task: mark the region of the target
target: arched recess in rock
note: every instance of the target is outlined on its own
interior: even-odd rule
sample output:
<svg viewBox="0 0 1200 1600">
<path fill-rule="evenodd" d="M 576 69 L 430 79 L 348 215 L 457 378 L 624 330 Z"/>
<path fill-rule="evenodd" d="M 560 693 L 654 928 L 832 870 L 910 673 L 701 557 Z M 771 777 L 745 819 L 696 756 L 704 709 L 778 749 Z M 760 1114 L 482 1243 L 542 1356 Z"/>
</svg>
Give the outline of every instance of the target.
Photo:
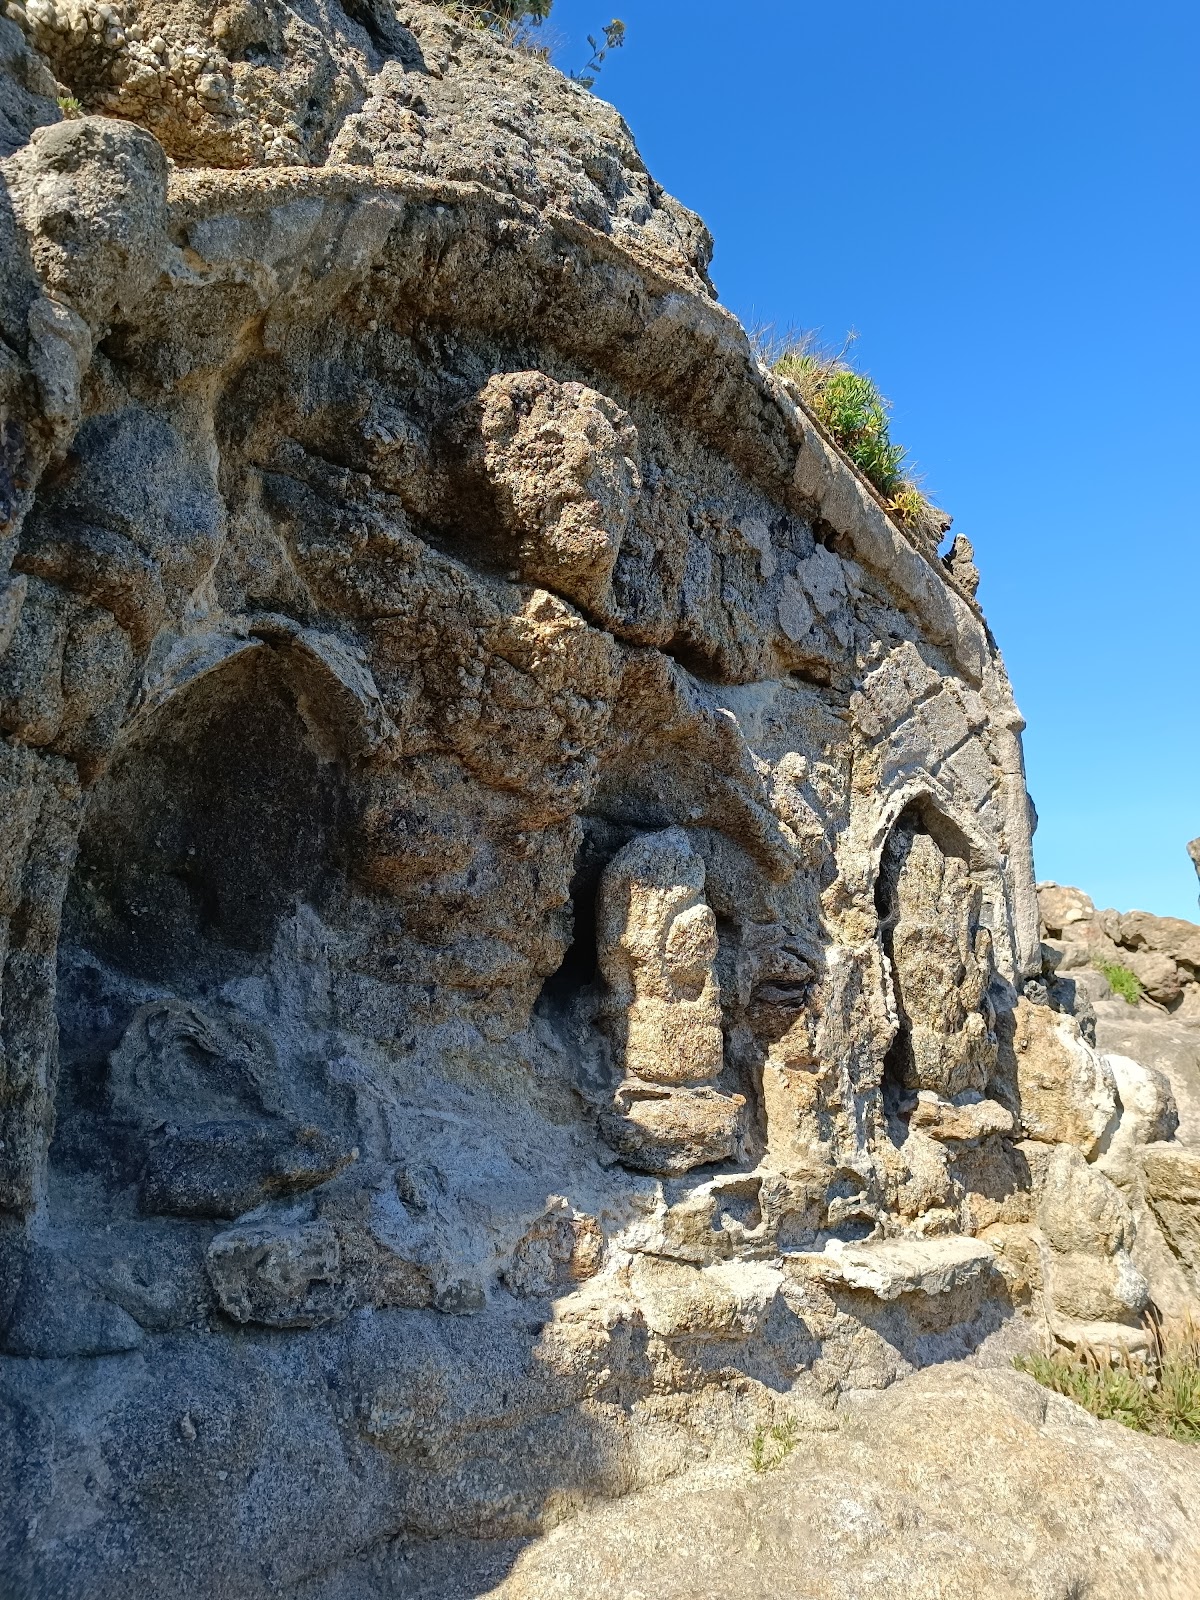
<svg viewBox="0 0 1200 1600">
<path fill-rule="evenodd" d="M 922 1092 L 943 1101 L 983 1095 L 995 1067 L 996 1047 L 989 990 L 994 974 L 992 941 L 975 849 L 964 831 L 944 814 L 926 794 L 909 799 L 891 825 L 882 844 L 874 897 L 897 1027 L 883 1065 L 884 1108 L 894 1135 L 906 1125 Z"/>
<path fill-rule="evenodd" d="M 331 694 L 328 676 L 289 634 L 273 644 L 250 638 L 222 641 L 213 666 L 185 675 L 180 686 L 151 699 L 123 730 L 107 769 L 90 793 L 64 910 L 58 967 L 60 1054 L 57 1131 L 51 1153 L 51 1169 L 97 1170 L 120 1166 L 120 1135 L 98 1136 L 97 1118 L 118 1127 L 155 1119 L 277 1110 L 270 1084 L 274 1049 L 264 1029 L 231 1021 L 230 993 L 266 974 L 282 927 L 303 916 L 335 917 L 346 879 L 345 854 L 354 811 L 346 732 L 325 718 Z M 140 1028 L 162 1059 L 149 1077 L 108 1065 L 123 1035 Z M 133 1104 L 152 1077 L 151 1106 Z"/>
</svg>

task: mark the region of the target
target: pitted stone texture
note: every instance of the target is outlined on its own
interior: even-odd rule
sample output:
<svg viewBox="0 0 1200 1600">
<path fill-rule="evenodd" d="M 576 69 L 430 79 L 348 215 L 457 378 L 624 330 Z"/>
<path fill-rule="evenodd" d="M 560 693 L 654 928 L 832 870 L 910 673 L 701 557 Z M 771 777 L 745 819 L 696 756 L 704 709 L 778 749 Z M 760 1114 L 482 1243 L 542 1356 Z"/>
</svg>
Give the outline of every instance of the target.
<svg viewBox="0 0 1200 1600">
<path fill-rule="evenodd" d="M 1150 1144 L 1139 1153 L 1146 1199 L 1166 1238 L 1173 1256 L 1188 1277 L 1191 1294 L 1200 1300 L 1200 1152 L 1173 1144 Z"/>
<path fill-rule="evenodd" d="M 1071 1145 L 1059 1144 L 1050 1155 L 1041 1182 L 1036 1218 L 1048 1251 L 1044 1262 L 1045 1284 L 1052 1327 L 1068 1342 L 1080 1323 L 1110 1323 L 1137 1326 L 1150 1294 L 1146 1279 L 1135 1266 L 1129 1252 L 1136 1234 L 1130 1208 L 1112 1182 Z"/>
<path fill-rule="evenodd" d="M 1092 1049 L 1080 1037 L 1074 1018 L 1023 1000 L 1015 1007 L 1013 1043 L 1021 1123 L 1026 1138 L 1073 1145 L 1090 1159 L 1117 1120 L 1116 1084 L 1105 1057 Z"/>
<path fill-rule="evenodd" d="M 946 854 L 930 834 L 901 824 L 889 837 L 880 873 L 889 903 L 884 916 L 885 939 L 889 942 L 900 1023 L 896 1047 L 899 1079 L 905 1088 L 930 1091 L 946 1097 L 985 1089 L 995 1064 L 996 1045 L 983 1004 L 993 966 L 989 931 L 979 925 L 980 892 L 962 858 Z"/>
<path fill-rule="evenodd" d="M 1123 915 L 1112 910 L 1097 910 L 1090 899 L 1079 891 L 1046 881 L 1037 887 L 1043 928 L 1063 971 L 1074 971 L 1104 962 L 1133 971 L 1151 1000 L 1188 1016 L 1200 1016 L 1200 926 L 1178 918 L 1158 917 L 1136 910 Z"/>
<path fill-rule="evenodd" d="M 922 1130 L 935 1139 L 956 1144 L 975 1144 L 995 1134 L 1011 1134 L 1016 1123 L 1011 1112 L 995 1101 L 967 1095 L 955 1101 L 944 1101 L 931 1091 L 923 1090 L 918 1093 L 916 1107 L 909 1119 L 910 1127 Z"/>
<path fill-rule="evenodd" d="M 292 1124 L 232 1120 L 203 1122 L 187 1128 L 167 1127 L 154 1139 L 139 1187 L 139 1205 L 146 1214 L 234 1219 L 267 1200 L 312 1189 L 336 1176 L 354 1157 L 316 1128 Z"/>
<path fill-rule="evenodd" d="M 626 1083 L 617 1090 L 614 1107 L 600 1114 L 600 1130 L 608 1143 L 634 1170 L 676 1176 L 697 1167 L 728 1160 L 735 1154 L 742 1126 L 743 1098 L 739 1095 L 729 1096 L 706 1087 L 663 1088 Z"/>
<path fill-rule="evenodd" d="M 675 1173 L 732 1155 L 737 1140 L 742 1102 L 710 1087 L 724 1066 L 720 986 L 714 970 L 718 951 L 715 914 L 704 899 L 705 867 L 684 830 L 676 828 L 638 839 L 619 852 L 606 869 L 600 887 L 597 930 L 600 970 L 608 987 L 604 1008 L 617 1055 L 627 1080 L 618 1092 L 615 1110 L 601 1120 L 605 1136 L 626 1160 L 644 1170 Z"/>
<path fill-rule="evenodd" d="M 715 915 L 704 899 L 705 867 L 682 828 L 638 839 L 618 854 L 605 871 L 600 893 L 598 921 L 601 972 L 608 986 L 616 1039 L 628 1075 L 672 1085 L 703 1082 L 719 1075 L 723 1062 L 720 991 L 714 968 L 718 950 Z"/>
<path fill-rule="evenodd" d="M 757 1600 L 766 1595 L 803 1595 L 806 1600 L 881 1600 L 940 1592 L 957 1600 L 1062 1600 L 1083 1592 L 1097 1600 L 1191 1600 L 1200 1555 L 1200 1521 L 1193 1447 L 1148 1438 L 1112 1423 L 1099 1423 L 1021 1375 L 947 1365 L 908 1379 L 882 1395 L 863 1395 L 841 1415 L 838 1429 L 803 1438 L 778 1470 L 755 1475 L 745 1463 L 707 1466 L 619 1503 L 586 1511 L 517 1555 L 509 1577 L 489 1591 L 498 1600 L 621 1600 L 636 1594 L 663 1600 Z"/>
<path fill-rule="evenodd" d="M 974 1282 L 990 1272 L 996 1259 L 990 1244 L 960 1236 L 942 1239 L 880 1241 L 854 1245 L 833 1241 L 820 1254 L 798 1255 L 794 1258 L 804 1271 L 814 1277 L 864 1290 L 882 1301 L 890 1301 L 907 1294 L 938 1295 Z"/>
<path fill-rule="evenodd" d="M 540 373 L 519 373 L 491 379 L 479 398 L 485 470 L 495 490 L 503 520 L 516 545 L 516 563 L 525 579 L 563 594 L 586 610 L 603 614 L 611 609 L 611 577 L 635 500 L 641 490 L 637 432 L 627 416 L 607 398 L 578 383 L 559 384 Z"/>
<path fill-rule="evenodd" d="M 277 1328 L 306 1328 L 332 1320 L 346 1310 L 338 1240 L 327 1223 L 306 1223 L 289 1227 L 280 1224 L 246 1225 L 217 1236 L 208 1250 L 206 1267 L 224 1311 L 238 1323 L 254 1322 Z"/>
<path fill-rule="evenodd" d="M 1116 1124 L 1097 1163 L 1116 1184 L 1125 1185 L 1138 1181 L 1137 1153 L 1140 1147 L 1174 1139 L 1179 1125 L 1179 1116 L 1170 1082 L 1165 1073 L 1122 1055 L 1110 1053 L 1103 1058 L 1113 1077 L 1120 1108 Z"/>
<path fill-rule="evenodd" d="M 652 183 L 617 113 L 528 53 L 418 4 L 31 0 L 20 26 L 89 113 L 66 122 L 29 100 L 51 69 L 4 34 L 0 68 L 17 86 L 0 224 L 0 1250 L 0 1321 L 18 1353 L 0 1359 L 4 1569 L 18 1591 L 115 1597 L 289 1592 L 394 1539 L 529 1537 L 588 1496 L 624 1493 L 774 1418 L 779 1394 L 827 1420 L 834 1394 L 972 1353 L 1016 1296 L 993 1270 L 887 1299 L 803 1272 L 795 1256 L 871 1235 L 935 1263 L 901 1278 L 941 1284 L 967 1229 L 1029 1227 L 1031 1167 L 1010 1148 L 1016 1074 L 990 1070 L 1013 990 L 1039 966 L 1018 711 L 965 579 L 910 541 L 712 298 L 704 229 Z M 877 863 L 889 833 L 938 841 L 884 853 L 913 861 L 896 919 L 876 901 Z M 923 1075 L 894 1070 L 898 997 Z"/>
</svg>

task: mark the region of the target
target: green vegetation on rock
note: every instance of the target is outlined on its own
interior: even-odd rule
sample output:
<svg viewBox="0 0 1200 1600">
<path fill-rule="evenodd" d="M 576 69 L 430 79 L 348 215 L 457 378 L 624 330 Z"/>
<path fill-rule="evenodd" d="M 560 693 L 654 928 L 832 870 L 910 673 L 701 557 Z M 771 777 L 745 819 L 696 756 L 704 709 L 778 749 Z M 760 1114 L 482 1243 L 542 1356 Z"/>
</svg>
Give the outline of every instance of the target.
<svg viewBox="0 0 1200 1600">
<path fill-rule="evenodd" d="M 794 1419 L 789 1418 L 784 1421 L 770 1426 L 760 1425 L 755 1431 L 751 1441 L 750 1464 L 755 1472 L 763 1473 L 780 1467 L 795 1447 L 798 1440 L 798 1427 Z"/>
<path fill-rule="evenodd" d="M 503 30 L 525 22 L 540 24 L 549 16 L 554 0 L 490 0 L 485 4 L 474 4 L 467 0 L 438 0 L 444 9 L 485 26 Z"/>
<path fill-rule="evenodd" d="M 1108 982 L 1113 992 L 1131 1005 L 1136 1005 L 1144 994 L 1144 986 L 1133 971 L 1118 963 L 1097 959 L 1095 965 Z"/>
<path fill-rule="evenodd" d="M 1018 1356 L 1013 1365 L 1046 1387 L 1073 1400 L 1101 1420 L 1115 1420 L 1132 1429 L 1185 1442 L 1200 1443 L 1200 1326 L 1189 1319 L 1171 1331 L 1156 1327 L 1153 1351 L 1145 1361 L 1112 1357 L 1106 1352 L 1080 1346 L 1071 1353 Z"/>
<path fill-rule="evenodd" d="M 891 441 L 888 417 L 890 405 L 871 378 L 850 365 L 845 358 L 853 334 L 837 354 L 821 350 L 811 334 L 803 333 L 769 344 L 764 354 L 775 372 L 795 385 L 806 408 L 823 426 L 837 445 L 880 493 L 890 513 L 908 530 L 924 536 L 936 546 L 949 523 L 947 517 L 933 506 L 906 469 L 907 451 Z"/>
</svg>

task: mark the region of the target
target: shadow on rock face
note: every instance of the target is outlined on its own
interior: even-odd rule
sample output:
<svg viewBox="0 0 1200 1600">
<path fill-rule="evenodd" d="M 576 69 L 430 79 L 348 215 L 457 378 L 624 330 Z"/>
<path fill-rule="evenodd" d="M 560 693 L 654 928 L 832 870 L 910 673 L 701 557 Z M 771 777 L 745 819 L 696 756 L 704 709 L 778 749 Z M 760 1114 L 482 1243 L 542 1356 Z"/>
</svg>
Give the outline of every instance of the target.
<svg viewBox="0 0 1200 1600">
<path fill-rule="evenodd" d="M 270 951 L 276 928 L 299 900 L 319 904 L 334 879 L 344 796 L 339 769 L 318 751 L 269 647 L 257 647 L 217 670 L 167 704 L 117 759 L 93 795 L 66 916 L 74 939 L 104 961 L 137 978 L 171 982 L 224 979 Z"/>
</svg>

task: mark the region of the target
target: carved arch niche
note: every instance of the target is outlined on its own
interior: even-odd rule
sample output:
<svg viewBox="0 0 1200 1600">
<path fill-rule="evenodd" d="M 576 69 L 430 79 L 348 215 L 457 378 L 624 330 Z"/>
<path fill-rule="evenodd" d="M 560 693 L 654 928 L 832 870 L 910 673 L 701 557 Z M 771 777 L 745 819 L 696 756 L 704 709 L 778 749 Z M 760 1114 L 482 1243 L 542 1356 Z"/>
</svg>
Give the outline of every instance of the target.
<svg viewBox="0 0 1200 1600">
<path fill-rule="evenodd" d="M 199 648 L 180 676 L 130 720 L 89 800 L 66 900 L 59 950 L 58 1004 L 60 1059 L 57 1126 L 50 1170 L 121 1181 L 121 1140 L 140 1140 L 153 1125 L 193 1123 L 198 1118 L 274 1115 L 287 1109 L 269 1003 L 243 1003 L 234 996 L 263 990 L 281 939 L 299 947 L 337 912 L 346 877 L 344 857 L 352 815 L 351 764 L 330 711 L 330 674 L 313 668 L 297 640 L 220 639 Z"/>
<path fill-rule="evenodd" d="M 304 715 L 282 653 L 255 643 L 191 682 L 131 727 L 90 799 L 68 902 L 68 935 L 132 978 L 203 988 L 225 980 L 270 951 L 276 927 L 298 900 L 322 901 L 335 882 L 346 807 L 346 773 L 328 742 Z"/>
<path fill-rule="evenodd" d="M 874 897 L 897 1025 L 883 1069 L 884 1106 L 890 1122 L 936 1121 L 936 1107 L 949 1102 L 976 1102 L 982 1098 L 994 1073 L 997 1049 L 990 991 L 994 970 L 989 904 L 985 900 L 976 854 L 965 834 L 925 797 L 908 803 L 889 829 L 882 850 Z"/>
</svg>

